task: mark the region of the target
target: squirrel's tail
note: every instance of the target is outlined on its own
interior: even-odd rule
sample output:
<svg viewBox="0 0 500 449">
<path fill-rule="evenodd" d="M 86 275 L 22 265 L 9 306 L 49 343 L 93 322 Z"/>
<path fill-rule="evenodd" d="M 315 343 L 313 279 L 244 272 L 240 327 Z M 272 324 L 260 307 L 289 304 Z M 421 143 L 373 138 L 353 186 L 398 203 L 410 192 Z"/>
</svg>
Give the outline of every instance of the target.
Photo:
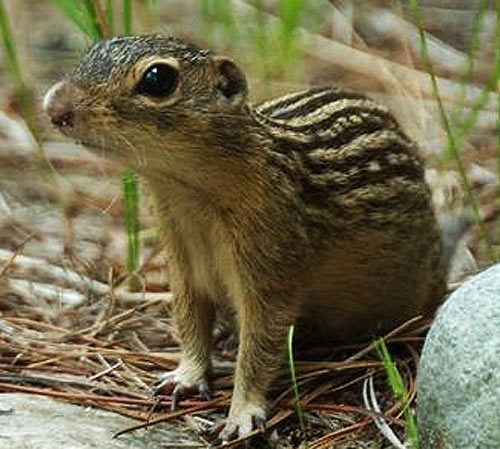
<svg viewBox="0 0 500 449">
<path fill-rule="evenodd" d="M 438 221 L 441 233 L 441 250 L 439 258 L 435 259 L 433 264 L 435 268 L 431 275 L 429 286 L 429 298 L 424 307 L 424 315 L 433 316 L 436 311 L 446 298 L 450 279 L 450 274 L 456 271 L 457 259 L 463 259 L 460 257 L 454 258 L 455 253 L 459 245 L 461 239 L 470 228 L 472 223 L 469 214 L 461 212 L 456 214 L 447 212 L 438 214 Z M 467 271 L 460 267 L 459 272 Z M 462 260 L 457 263 L 463 264 Z M 456 277 L 452 274 L 451 278 Z"/>
<path fill-rule="evenodd" d="M 440 265 L 442 269 L 448 272 L 452 264 L 452 260 L 459 242 L 472 225 L 472 220 L 469 212 L 463 211 L 457 214 L 446 213 L 441 215 L 438 220 L 441 228 L 441 235 L 442 251 Z"/>
</svg>

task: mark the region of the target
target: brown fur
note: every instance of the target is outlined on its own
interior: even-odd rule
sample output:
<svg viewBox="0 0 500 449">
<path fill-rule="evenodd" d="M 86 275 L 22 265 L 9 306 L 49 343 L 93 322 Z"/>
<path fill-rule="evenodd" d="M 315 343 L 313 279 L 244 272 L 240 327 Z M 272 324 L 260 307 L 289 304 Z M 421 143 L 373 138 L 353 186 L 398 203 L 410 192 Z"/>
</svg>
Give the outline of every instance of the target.
<svg viewBox="0 0 500 449">
<path fill-rule="evenodd" d="M 211 333 L 216 308 L 231 307 L 237 318 L 240 342 L 232 403 L 222 439 L 246 434 L 265 417 L 266 392 L 283 358 L 287 328 L 298 320 L 316 324 L 332 342 L 383 332 L 439 302 L 444 292 L 444 272 L 439 235 L 424 180 L 422 162 L 413 143 L 405 136 L 390 113 L 364 97 L 334 89 L 315 89 L 255 106 L 247 105 L 245 77 L 231 61 L 172 38 L 150 36 L 114 39 L 94 46 L 70 75 L 47 95 L 46 107 L 51 118 L 69 110 L 74 116 L 73 126 L 60 126 L 63 132 L 144 176 L 157 203 L 162 233 L 167 244 L 175 302 L 174 310 L 183 357 L 180 367 L 164 379 L 178 385 L 177 394 L 189 388 L 205 388 L 210 365 Z M 180 72 L 179 89 L 168 98 L 157 100 L 134 94 L 134 88 L 148 62 L 158 60 L 174 60 Z"/>
</svg>

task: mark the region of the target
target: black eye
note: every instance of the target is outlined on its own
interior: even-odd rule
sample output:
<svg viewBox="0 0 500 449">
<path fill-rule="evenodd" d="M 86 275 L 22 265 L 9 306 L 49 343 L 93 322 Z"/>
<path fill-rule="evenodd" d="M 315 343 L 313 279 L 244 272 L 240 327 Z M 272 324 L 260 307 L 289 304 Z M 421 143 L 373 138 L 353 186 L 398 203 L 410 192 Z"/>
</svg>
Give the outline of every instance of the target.
<svg viewBox="0 0 500 449">
<path fill-rule="evenodd" d="M 158 63 L 147 68 L 136 87 L 136 92 L 140 94 L 158 98 L 170 96 L 175 90 L 178 83 L 178 72 L 176 68 L 164 63 Z"/>
</svg>

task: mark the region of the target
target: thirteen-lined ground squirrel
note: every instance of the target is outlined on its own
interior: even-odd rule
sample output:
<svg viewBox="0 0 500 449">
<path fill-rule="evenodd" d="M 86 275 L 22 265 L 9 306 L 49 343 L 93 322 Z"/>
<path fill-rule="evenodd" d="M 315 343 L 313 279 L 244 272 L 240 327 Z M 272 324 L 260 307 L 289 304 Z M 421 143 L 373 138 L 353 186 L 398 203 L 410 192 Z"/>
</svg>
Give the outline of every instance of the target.
<svg viewBox="0 0 500 449">
<path fill-rule="evenodd" d="M 95 45 L 69 75 L 48 92 L 44 104 L 53 124 L 66 134 L 144 176 L 156 200 L 162 232 L 168 248 L 172 287 L 175 294 L 174 310 L 183 359 L 176 371 L 165 376 L 165 382 L 176 384 L 176 397 L 195 389 L 206 392 L 210 366 L 211 334 L 215 313 L 218 307 L 232 307 L 238 321 L 239 347 L 231 407 L 221 438 L 225 440 L 248 433 L 266 419 L 266 391 L 282 360 L 288 326 L 295 322 L 313 324 L 334 342 L 382 332 L 432 307 L 444 294 L 444 269 L 441 259 L 441 243 L 416 145 L 406 136 L 388 110 L 361 95 L 334 88 L 313 88 L 254 106 L 247 103 L 246 77 L 232 61 L 174 38 L 144 36 L 112 39 Z"/>
</svg>

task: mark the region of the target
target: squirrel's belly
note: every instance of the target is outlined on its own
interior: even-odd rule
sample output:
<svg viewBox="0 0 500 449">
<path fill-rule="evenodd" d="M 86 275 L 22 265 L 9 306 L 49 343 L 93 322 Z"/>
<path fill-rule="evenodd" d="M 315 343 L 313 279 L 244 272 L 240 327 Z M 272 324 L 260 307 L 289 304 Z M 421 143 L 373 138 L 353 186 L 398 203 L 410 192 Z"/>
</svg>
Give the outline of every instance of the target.
<svg viewBox="0 0 500 449">
<path fill-rule="evenodd" d="M 323 335 L 334 340 L 351 340 L 384 333 L 407 320 L 427 311 L 429 302 L 436 300 L 433 295 L 444 290 L 444 279 L 437 278 L 441 274 L 434 271 L 434 260 L 432 252 L 432 246 L 426 245 L 419 248 L 415 242 L 404 242 L 395 238 L 392 245 L 386 240 L 382 245 L 372 236 L 365 239 L 358 237 L 357 243 L 350 242 L 344 246 L 336 246 L 321 259 L 313 269 L 309 280 L 304 280 L 303 307 L 302 322 L 321 330 Z"/>
</svg>

